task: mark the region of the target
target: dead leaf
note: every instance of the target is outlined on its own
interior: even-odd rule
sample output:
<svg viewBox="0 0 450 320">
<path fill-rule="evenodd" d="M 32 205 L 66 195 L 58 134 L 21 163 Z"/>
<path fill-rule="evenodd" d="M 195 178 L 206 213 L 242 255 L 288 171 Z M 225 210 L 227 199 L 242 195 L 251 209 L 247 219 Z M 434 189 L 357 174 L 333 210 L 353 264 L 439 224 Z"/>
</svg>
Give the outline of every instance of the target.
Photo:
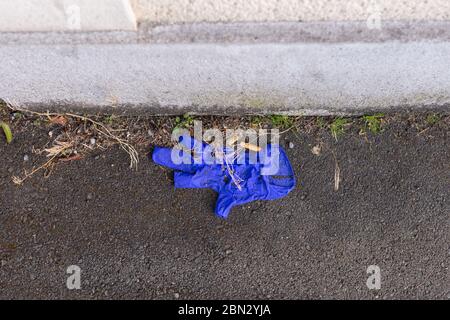
<svg viewBox="0 0 450 320">
<path fill-rule="evenodd" d="M 54 145 L 52 147 L 44 149 L 48 154 L 47 153 L 47 157 L 53 157 L 62 154 L 64 150 L 65 150 L 72 146 L 72 143 L 68 142 L 56 141 Z"/>
<path fill-rule="evenodd" d="M 314 155 L 320 155 L 321 151 L 321 146 L 319 145 L 317 145 L 313 147 L 311 151 Z"/>
<path fill-rule="evenodd" d="M 65 126 L 66 125 L 68 121 L 67 120 L 64 116 L 53 116 L 55 117 L 50 117 L 50 119 L 49 121 L 53 124 L 57 124 L 63 126 Z"/>
</svg>

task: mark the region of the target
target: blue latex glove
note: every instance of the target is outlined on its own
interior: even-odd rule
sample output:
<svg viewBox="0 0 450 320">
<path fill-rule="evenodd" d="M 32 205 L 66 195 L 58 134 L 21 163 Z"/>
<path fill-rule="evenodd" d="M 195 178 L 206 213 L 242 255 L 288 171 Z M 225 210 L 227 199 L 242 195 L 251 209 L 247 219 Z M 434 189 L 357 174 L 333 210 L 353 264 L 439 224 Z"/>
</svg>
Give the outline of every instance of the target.
<svg viewBox="0 0 450 320">
<path fill-rule="evenodd" d="M 191 154 L 184 151 L 176 151 L 183 155 L 190 158 L 190 164 L 177 164 L 172 161 L 172 149 L 168 148 L 156 147 L 153 152 L 152 158 L 155 163 L 175 170 L 174 177 L 175 188 L 210 188 L 218 192 L 218 196 L 215 211 L 218 216 L 226 218 L 233 206 L 256 200 L 273 200 L 286 196 L 295 186 L 295 177 L 292 168 L 284 151 L 280 146 L 276 148 L 268 144 L 266 150 L 258 152 L 258 159 L 261 161 L 254 164 L 240 164 L 234 163 L 230 165 L 234 173 L 233 175 L 240 178 L 240 190 L 234 182 L 224 164 L 208 164 L 212 162 L 201 159 L 201 163 L 195 163 Z M 205 154 L 210 155 L 209 145 L 195 140 L 189 136 L 183 136 L 183 144 L 191 149 L 194 145 Z M 278 163 L 271 163 L 270 158 L 271 152 L 279 152 Z M 261 174 L 270 172 L 270 175 L 263 174 Z"/>
</svg>

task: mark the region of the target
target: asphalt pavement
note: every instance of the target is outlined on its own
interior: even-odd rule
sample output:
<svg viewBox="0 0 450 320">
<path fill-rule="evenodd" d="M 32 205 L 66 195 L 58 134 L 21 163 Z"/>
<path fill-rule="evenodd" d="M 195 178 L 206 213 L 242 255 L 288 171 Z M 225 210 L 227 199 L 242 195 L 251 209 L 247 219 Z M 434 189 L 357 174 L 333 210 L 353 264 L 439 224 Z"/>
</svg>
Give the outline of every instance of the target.
<svg viewBox="0 0 450 320">
<path fill-rule="evenodd" d="M 328 132 L 288 134 L 282 140 L 290 159 L 296 173 L 297 187 L 285 198 L 274 201 L 260 201 L 234 208 L 226 221 L 214 216 L 215 192 L 204 189 L 174 189 L 171 172 L 152 163 L 147 154 L 142 151 L 138 171 L 130 170 L 127 155 L 118 148 L 89 156 L 81 160 L 58 164 L 47 178 L 40 173 L 16 187 L 10 177 L 43 160 L 31 151 L 32 145 L 42 145 L 46 138 L 44 131 L 17 132 L 13 143 L 8 145 L 0 138 L 0 298 L 63 299 L 122 299 L 126 298 L 165 299 L 450 299 L 449 264 L 450 160 L 448 128 L 434 128 L 421 132 L 406 124 L 395 124 L 376 136 L 348 133 L 335 142 Z M 69 290 L 66 285 L 68 276 L 67 268 L 72 265 L 80 266 L 80 289 Z M 367 267 L 379 266 L 380 289 L 369 289 Z M 334 190 L 336 165 L 340 170 L 341 180 L 338 191 Z"/>
</svg>

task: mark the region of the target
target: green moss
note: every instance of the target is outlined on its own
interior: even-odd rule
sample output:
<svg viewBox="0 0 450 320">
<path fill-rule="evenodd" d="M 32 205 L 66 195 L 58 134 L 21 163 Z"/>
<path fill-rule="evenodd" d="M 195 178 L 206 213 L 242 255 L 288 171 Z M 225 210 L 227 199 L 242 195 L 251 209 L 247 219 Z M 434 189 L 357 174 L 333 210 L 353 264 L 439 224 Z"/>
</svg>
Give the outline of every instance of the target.
<svg viewBox="0 0 450 320">
<path fill-rule="evenodd" d="M 286 129 L 292 127 L 294 124 L 294 118 L 289 116 L 283 115 L 269 115 L 267 116 L 253 116 L 250 121 L 253 127 L 254 126 L 260 126 L 264 124 L 270 124 L 273 128 Z"/>
<path fill-rule="evenodd" d="M 436 124 L 440 121 L 442 116 L 438 114 L 432 113 L 433 114 L 428 114 L 426 117 L 426 123 L 430 126 L 432 126 Z"/>
<path fill-rule="evenodd" d="M 173 129 L 187 128 L 185 129 L 192 127 L 194 123 L 194 119 L 195 120 L 193 116 L 188 114 L 184 114 L 183 116 L 177 116 L 175 119 L 175 128 Z"/>
<path fill-rule="evenodd" d="M 257 127 L 262 125 L 265 121 L 264 122 L 264 117 L 258 116 L 253 116 L 252 118 L 251 116 L 250 122 L 252 126 L 257 126 Z"/>
<path fill-rule="evenodd" d="M 316 126 L 321 129 L 325 128 L 327 123 L 326 122 L 324 118 L 322 117 L 317 117 L 315 121 Z"/>
<path fill-rule="evenodd" d="M 113 115 L 109 115 L 104 118 L 104 123 L 107 123 L 105 124 L 112 126 L 110 125 L 114 125 L 113 124 L 116 119 L 117 118 Z"/>
<path fill-rule="evenodd" d="M 292 127 L 294 123 L 292 118 L 288 116 L 284 115 L 271 115 L 268 117 L 273 127 L 284 129 Z"/>
<path fill-rule="evenodd" d="M 264 100 L 263 99 L 255 98 L 250 98 L 245 101 L 246 105 L 247 105 L 251 108 L 263 108 L 266 104 Z"/>
<path fill-rule="evenodd" d="M 334 119 L 330 126 L 330 130 L 332 135 L 335 139 L 337 141 L 339 136 L 342 136 L 345 132 L 345 128 L 348 123 L 349 123 L 348 119 L 347 119 L 340 117 L 335 119 Z"/>
<path fill-rule="evenodd" d="M 377 134 L 381 132 L 382 130 L 382 119 L 384 116 L 384 114 L 380 113 L 372 115 L 367 115 L 363 116 L 363 119 L 365 123 L 365 127 L 367 131 L 368 130 L 373 134 Z"/>
</svg>

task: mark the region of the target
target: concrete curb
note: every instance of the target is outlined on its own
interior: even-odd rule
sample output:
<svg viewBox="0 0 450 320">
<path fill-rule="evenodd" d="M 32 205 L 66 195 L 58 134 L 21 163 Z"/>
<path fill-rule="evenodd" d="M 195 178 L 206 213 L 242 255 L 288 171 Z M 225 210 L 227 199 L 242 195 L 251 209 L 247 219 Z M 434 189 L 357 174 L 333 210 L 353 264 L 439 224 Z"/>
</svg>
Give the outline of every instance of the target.
<svg viewBox="0 0 450 320">
<path fill-rule="evenodd" d="M 8 34 L 0 35 L 0 98 L 34 109 L 83 109 L 91 112 L 108 111 L 123 113 L 178 114 L 188 112 L 199 114 L 249 114 L 280 113 L 300 115 L 357 114 L 379 111 L 422 110 L 449 111 L 450 101 L 450 40 L 447 22 L 411 25 L 409 29 L 417 32 L 405 32 L 401 23 L 388 23 L 382 31 L 370 30 L 372 37 L 356 36 L 363 27 L 361 22 L 347 23 L 285 23 L 217 25 L 211 28 L 208 24 L 175 26 L 143 26 L 138 33 L 124 32 L 68 35 L 53 33 L 54 39 L 43 44 L 30 44 L 30 39 L 36 40 L 49 34 L 22 34 L 22 38 Z"/>
</svg>

